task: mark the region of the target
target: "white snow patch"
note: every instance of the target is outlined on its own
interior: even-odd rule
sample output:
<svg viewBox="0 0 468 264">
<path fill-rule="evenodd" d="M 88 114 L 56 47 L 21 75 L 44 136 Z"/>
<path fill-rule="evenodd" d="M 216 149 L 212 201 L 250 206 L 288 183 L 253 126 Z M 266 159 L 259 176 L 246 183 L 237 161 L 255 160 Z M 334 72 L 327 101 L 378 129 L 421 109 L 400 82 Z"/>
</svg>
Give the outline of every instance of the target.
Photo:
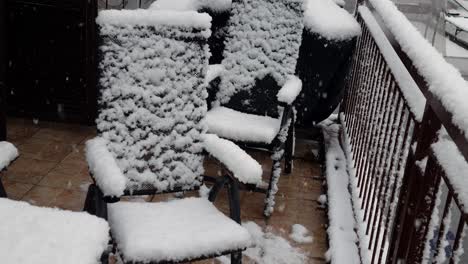
<svg viewBox="0 0 468 264">
<path fill-rule="evenodd" d="M 204 184 L 200 186 L 199 192 L 199 196 L 204 198 L 208 198 L 209 196 L 209 194 L 211 190 L 212 189 L 208 187 Z"/>
<path fill-rule="evenodd" d="M 112 232 L 126 261 L 143 262 L 177 261 L 209 255 L 217 254 L 231 250 L 243 249 L 252 245 L 251 237 L 246 229 L 222 213 L 210 202 L 204 198 L 196 198 L 192 197 L 157 203 L 142 203 L 120 202 L 109 205 L 109 222 L 112 228 Z"/>
<path fill-rule="evenodd" d="M 71 264 L 98 263 L 101 255 L 107 247 L 109 236 L 109 226 L 105 220 L 85 213 L 67 211 L 54 208 L 37 207 L 24 202 L 14 201 L 0 197 L 0 258 L 2 263 L 27 264 L 31 263 L 40 264 L 52 264 L 67 263 Z"/>
<path fill-rule="evenodd" d="M 137 10 L 104 10 L 100 11 L 96 20 L 97 24 L 102 25 L 106 25 L 111 24 L 117 26 L 124 26 L 124 27 L 137 25 L 150 26 L 176 26 L 188 28 L 196 28 L 204 30 L 204 34 L 207 38 L 211 33 L 210 29 L 212 17 L 205 13 L 198 13 L 194 11 L 171 11 L 169 10 L 159 11 L 139 9 Z"/>
<path fill-rule="evenodd" d="M 14 145 L 9 142 L 4 141 L 0 141 L 0 171 L 1 171 L 7 167 L 10 163 L 18 157 L 19 153 L 17 149 Z"/>
<path fill-rule="evenodd" d="M 445 61 L 444 57 L 428 42 L 412 24 L 403 13 L 400 12 L 393 2 L 386 0 L 370 0 L 371 3 L 382 18 L 384 23 L 395 37 L 402 49 L 411 60 L 413 64 L 428 84 L 429 91 L 440 100 L 443 105 L 452 116 L 453 123 L 464 132 L 465 136 L 468 136 L 468 104 L 466 104 L 466 98 L 468 98 L 468 84 L 463 78 L 459 70 L 452 65 Z"/>
<path fill-rule="evenodd" d="M 462 205 L 464 213 L 468 213 L 468 182 L 465 174 L 468 170 L 468 163 L 460 152 L 457 146 L 451 139 L 443 129 L 439 133 L 439 138 L 436 143 L 432 144 L 432 148 L 435 157 L 437 161 L 441 166 L 454 189 L 454 190 L 457 195 Z"/>
<path fill-rule="evenodd" d="M 207 71 L 205 78 L 205 85 L 207 85 L 212 81 L 218 77 L 223 73 L 226 71 L 226 70 L 222 64 L 211 64 L 213 65 L 209 65 Z"/>
<path fill-rule="evenodd" d="M 327 202 L 327 198 L 326 194 L 321 194 L 318 198 L 317 200 L 320 204 L 322 206 L 326 206 Z"/>
<path fill-rule="evenodd" d="M 327 259 L 332 263 L 360 263 L 359 249 L 356 244 L 358 238 L 355 229 L 356 223 L 349 190 L 349 177 L 347 169 L 347 159 L 341 146 L 339 141 L 340 125 L 331 120 L 327 119 L 318 125 L 322 128 L 326 153 L 326 175 L 328 190 L 327 189 L 328 199 L 328 210 L 329 226 L 327 230 L 330 247 L 326 254 Z"/>
<path fill-rule="evenodd" d="M 188 11 L 188 10 L 197 11 L 203 9 L 210 10 L 216 12 L 226 12 L 230 10 L 232 2 L 232 0 L 157 0 L 150 5 L 149 9 L 154 10 L 167 10 Z"/>
<path fill-rule="evenodd" d="M 294 241 L 298 243 L 309 243 L 313 242 L 313 237 L 309 235 L 309 231 L 302 225 L 298 224 L 294 224 L 293 226 L 292 224 L 292 229 L 290 234 L 290 238 Z"/>
<path fill-rule="evenodd" d="M 202 136 L 204 140 L 204 147 L 206 151 L 225 165 L 234 175 L 240 182 L 250 184 L 260 184 L 263 171 L 262 170 L 262 166 L 248 154 L 234 143 L 228 140 L 219 138 L 216 134 L 206 134 Z"/>
<path fill-rule="evenodd" d="M 267 116 L 263 116 L 243 113 L 232 109 L 220 106 L 212 108 L 207 114 L 205 118 L 206 123 L 208 126 L 208 131 L 222 137 L 234 140 L 236 141 L 249 142 L 271 143 L 277 135 L 280 129 L 281 122 L 281 118 L 272 118 Z"/>
<path fill-rule="evenodd" d="M 308 259 L 306 255 L 297 249 L 291 246 L 287 240 L 270 232 L 264 232 L 260 226 L 253 222 L 247 222 L 242 224 L 249 232 L 253 239 L 255 246 L 246 250 L 244 254 L 256 263 L 261 264 L 306 264 Z"/>
<path fill-rule="evenodd" d="M 127 183 L 127 179 L 121 171 L 114 158 L 107 148 L 107 143 L 105 139 L 98 137 L 87 141 L 85 149 L 87 162 L 91 173 L 96 182 L 105 196 L 112 196 L 119 197 L 123 195 Z"/>
<path fill-rule="evenodd" d="M 283 102 L 288 104 L 292 104 L 301 91 L 302 87 L 302 82 L 298 77 L 294 76 L 289 76 L 288 80 L 287 80 L 283 86 L 279 91 L 277 95 L 278 101 Z"/>
<path fill-rule="evenodd" d="M 361 34 L 361 30 L 360 26 L 354 17 L 344 9 L 339 6 L 332 0 L 304 0 L 304 18 L 305 28 L 312 32 L 316 33 L 329 40 L 335 40 L 340 41 L 350 39 Z"/>
</svg>

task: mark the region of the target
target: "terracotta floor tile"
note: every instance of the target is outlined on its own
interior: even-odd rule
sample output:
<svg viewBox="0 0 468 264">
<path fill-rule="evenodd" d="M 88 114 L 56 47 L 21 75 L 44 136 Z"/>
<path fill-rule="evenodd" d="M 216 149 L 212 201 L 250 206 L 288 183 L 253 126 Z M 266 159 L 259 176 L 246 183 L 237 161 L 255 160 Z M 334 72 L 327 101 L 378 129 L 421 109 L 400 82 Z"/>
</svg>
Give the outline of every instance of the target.
<svg viewBox="0 0 468 264">
<path fill-rule="evenodd" d="M 72 144 L 66 143 L 61 141 L 51 140 L 45 140 L 38 138 L 31 138 L 27 140 L 22 144 L 18 147 L 20 154 L 26 157 L 58 162 L 64 159 L 67 155 L 71 153 L 74 148 Z"/>
<path fill-rule="evenodd" d="M 78 211 L 81 211 L 83 207 L 86 193 L 60 188 L 55 188 L 39 186 L 35 186 L 24 196 L 22 200 L 26 201 L 32 204 L 40 206 L 53 207 L 57 207 L 63 209 Z"/>
<path fill-rule="evenodd" d="M 8 170 L 4 172 L 4 177 L 5 179 L 24 183 L 35 184 L 39 182 L 44 176 L 58 164 L 57 162 L 46 161 L 42 160 L 27 158 L 20 155 L 20 157 L 8 167 Z"/>
<path fill-rule="evenodd" d="M 78 191 L 86 192 L 89 185 L 92 181 L 90 177 L 86 174 L 79 174 L 81 173 L 71 175 L 58 172 L 54 170 L 46 175 L 37 185 L 42 186 L 60 188 L 73 190 Z"/>
<path fill-rule="evenodd" d="M 7 126 L 8 127 L 7 132 L 7 140 L 11 142 L 17 146 L 21 145 L 26 140 L 33 136 L 33 135 L 39 131 L 40 127 L 36 125 L 31 120 L 17 119 L 13 119 L 8 121 Z"/>
<path fill-rule="evenodd" d="M 22 200 L 38 206 L 42 206 L 51 207 L 56 203 L 56 200 L 58 196 L 62 191 L 63 193 L 63 189 L 59 188 L 54 188 L 38 186 L 34 186 L 22 199 Z"/>
<path fill-rule="evenodd" d="M 57 125 L 59 126 L 53 126 L 49 128 L 43 128 L 33 135 L 33 138 L 37 139 L 46 140 L 52 140 L 65 142 L 71 144 L 79 144 L 87 137 L 91 134 L 91 128 L 73 125 L 61 125 L 63 126 Z"/>
<path fill-rule="evenodd" d="M 5 188 L 7 195 L 8 198 L 16 200 L 21 200 L 22 198 L 33 186 L 32 184 L 29 184 L 12 181 L 6 179 L 2 179 L 2 182 Z M 1 176 L 0 174 L 0 178 L 1 180 Z"/>
</svg>

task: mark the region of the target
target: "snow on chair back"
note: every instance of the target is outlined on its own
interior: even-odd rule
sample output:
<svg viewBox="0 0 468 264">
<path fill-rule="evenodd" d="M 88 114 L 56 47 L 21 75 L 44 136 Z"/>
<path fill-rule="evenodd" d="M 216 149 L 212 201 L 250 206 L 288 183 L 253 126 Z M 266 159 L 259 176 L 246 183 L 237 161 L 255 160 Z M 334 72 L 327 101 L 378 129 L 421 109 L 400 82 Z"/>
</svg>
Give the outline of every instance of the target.
<svg viewBox="0 0 468 264">
<path fill-rule="evenodd" d="M 225 105 L 231 100 L 240 101 L 232 96 L 241 93 L 243 110 L 255 109 L 255 102 L 251 101 L 267 96 L 275 101 L 274 107 L 276 108 L 276 93 L 285 82 L 288 75 L 294 75 L 300 47 L 303 28 L 303 0 L 238 0 L 232 2 L 232 12 L 228 28 L 223 64 L 227 71 L 222 77 L 216 97 L 217 103 Z M 270 79 L 263 85 L 259 85 L 259 80 Z M 267 91 L 263 89 L 275 89 L 275 91 Z M 271 85 L 272 81 L 276 89 Z"/>
<path fill-rule="evenodd" d="M 208 62 L 209 50 L 207 44 L 211 19 L 208 15 L 190 11 L 184 12 L 137 10 L 107 10 L 101 12 L 97 19 L 101 39 L 99 68 L 100 74 L 99 84 L 101 93 L 99 103 L 100 109 L 97 121 L 97 126 L 100 136 L 108 140 L 108 148 L 115 158 L 119 167 L 128 179 L 127 190 L 155 189 L 159 192 L 177 189 L 189 189 L 200 185 L 203 173 L 201 135 L 206 130 L 200 121 L 206 114 L 206 91 L 203 82 Z"/>
</svg>

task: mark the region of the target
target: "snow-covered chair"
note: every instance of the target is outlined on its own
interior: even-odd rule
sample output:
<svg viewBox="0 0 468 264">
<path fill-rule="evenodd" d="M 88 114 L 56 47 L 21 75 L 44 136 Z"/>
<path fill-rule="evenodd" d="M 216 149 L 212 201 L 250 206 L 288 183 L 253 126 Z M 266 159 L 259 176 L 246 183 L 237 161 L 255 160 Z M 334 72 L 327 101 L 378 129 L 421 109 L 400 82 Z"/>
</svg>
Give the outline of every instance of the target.
<svg viewBox="0 0 468 264">
<path fill-rule="evenodd" d="M 70 263 L 76 264 L 107 263 L 108 254 L 106 253 L 109 240 L 109 227 L 106 221 L 86 213 L 66 211 L 55 208 L 46 208 L 34 206 L 24 202 L 9 200 L 0 178 L 0 262 L 20 264 L 39 263 L 55 264 Z M 18 150 L 9 142 L 0 142 L 0 171 L 4 170 L 18 155 Z"/>
<path fill-rule="evenodd" d="M 241 263 L 240 252 L 252 244 L 248 231 L 240 225 L 240 211 L 237 181 L 255 184 L 261 181 L 261 166 L 241 149 L 229 141 L 207 134 L 203 119 L 207 111 L 206 98 L 206 88 L 203 84 L 208 64 L 209 51 L 207 41 L 210 31 L 210 16 L 191 11 L 108 10 L 100 12 L 97 19 L 101 36 L 100 59 L 100 111 L 97 119 L 98 137 L 86 142 L 86 157 L 94 183 L 89 188 L 84 210 L 109 220 L 111 233 L 120 256 L 128 263 L 175 263 L 231 254 L 232 263 Z M 208 198 L 188 198 L 156 203 L 140 203 L 119 201 L 122 196 L 141 195 L 189 191 L 198 189 L 203 183 L 203 161 L 206 151 L 222 162 L 230 173 L 219 179 L 210 191 Z M 230 218 L 219 211 L 212 203 L 223 186 L 229 189 Z"/>
<path fill-rule="evenodd" d="M 294 75 L 300 47 L 303 28 L 303 18 L 302 1 L 294 0 L 237 0 L 232 3 L 231 15 L 228 25 L 228 33 L 225 43 L 224 59 L 220 65 L 211 65 L 205 82 L 209 85 L 209 99 L 211 106 L 206 118 L 210 133 L 213 133 L 247 147 L 263 148 L 273 152 L 272 158 L 273 166 L 268 189 L 256 186 L 248 189 L 267 193 L 264 213 L 267 217 L 272 213 L 274 206 L 274 196 L 277 191 L 277 184 L 281 171 L 281 161 L 285 158 L 285 172 L 290 173 L 292 169 L 292 163 L 294 148 L 294 103 L 302 88 L 301 80 Z"/>
</svg>

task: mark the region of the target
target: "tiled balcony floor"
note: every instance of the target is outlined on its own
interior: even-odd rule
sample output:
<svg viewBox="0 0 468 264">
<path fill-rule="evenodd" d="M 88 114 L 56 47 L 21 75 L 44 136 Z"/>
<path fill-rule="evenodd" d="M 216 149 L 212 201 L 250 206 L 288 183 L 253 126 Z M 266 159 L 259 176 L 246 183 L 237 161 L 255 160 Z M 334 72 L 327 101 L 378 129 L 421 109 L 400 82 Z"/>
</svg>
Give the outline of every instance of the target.
<svg viewBox="0 0 468 264">
<path fill-rule="evenodd" d="M 8 119 L 8 140 L 17 146 L 20 152 L 20 157 L 1 176 L 10 199 L 23 200 L 36 205 L 61 208 L 78 211 L 82 209 L 88 185 L 91 180 L 89 176 L 83 150 L 85 141 L 95 135 L 95 128 L 75 125 L 44 122 L 34 124 L 31 120 L 19 119 Z M 319 208 L 317 199 L 321 193 L 320 166 L 312 157 L 310 151 L 312 143 L 298 140 L 296 144 L 295 166 L 292 174 L 284 175 L 280 178 L 275 211 L 269 219 L 265 219 L 262 215 L 264 194 L 241 192 L 242 221 L 254 221 L 261 226 L 290 241 L 292 245 L 307 253 L 309 258 L 309 263 L 325 263 L 324 254 L 327 248 L 327 243 L 325 229 L 326 220 L 325 211 Z M 313 243 L 303 244 L 298 244 L 288 239 L 292 224 L 303 224 L 314 237 Z M 270 165 L 269 156 L 256 150 L 249 153 L 263 165 L 265 180 L 270 174 Z M 225 192 L 218 197 L 216 204 L 220 209 L 227 211 L 228 205 Z M 206 175 L 216 175 L 217 169 L 214 162 L 207 160 L 205 164 Z M 155 197 L 146 197 L 147 200 L 160 200 L 168 197 L 162 195 Z M 196 262 L 197 264 L 206 263 L 216 263 L 212 260 Z M 243 263 L 251 263 L 247 260 Z"/>
</svg>

